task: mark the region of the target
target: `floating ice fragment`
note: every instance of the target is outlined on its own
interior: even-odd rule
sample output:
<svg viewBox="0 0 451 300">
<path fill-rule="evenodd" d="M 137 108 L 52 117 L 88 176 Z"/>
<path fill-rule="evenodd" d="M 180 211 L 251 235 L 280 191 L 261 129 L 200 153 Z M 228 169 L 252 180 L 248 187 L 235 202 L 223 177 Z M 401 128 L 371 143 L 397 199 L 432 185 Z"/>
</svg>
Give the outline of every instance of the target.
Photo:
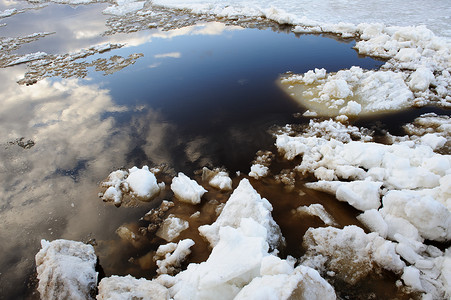
<svg viewBox="0 0 451 300">
<path fill-rule="evenodd" d="M 273 219 L 271 215 L 272 207 L 268 200 L 262 197 L 255 191 L 250 183 L 247 179 L 242 179 L 238 186 L 234 191 L 225 205 L 221 213 L 217 219 L 213 224 L 201 226 L 199 227 L 199 231 L 214 247 L 218 242 L 218 233 L 221 227 L 230 226 L 237 229 L 240 226 L 242 218 L 251 218 L 255 221 L 263 226 L 267 230 L 268 238 L 268 242 L 271 248 L 275 249 L 280 244 L 282 240 L 281 232 L 279 227 Z"/>
<path fill-rule="evenodd" d="M 171 214 L 163 221 L 163 223 L 160 228 L 157 232 L 156 235 L 161 238 L 169 242 L 173 240 L 179 236 L 182 231 L 186 230 L 189 226 L 189 225 L 188 221 L 183 220 Z"/>
<path fill-rule="evenodd" d="M 180 172 L 177 177 L 174 177 L 172 181 L 171 188 L 178 200 L 188 203 L 195 204 L 200 204 L 202 195 L 207 192 L 207 191 L 194 180 L 190 179 L 189 177 L 184 174 Z"/>
<path fill-rule="evenodd" d="M 189 239 L 179 241 L 176 245 L 175 243 L 171 243 L 164 245 L 159 246 L 156 252 L 154 259 L 158 267 L 157 272 L 159 274 L 165 274 L 174 275 L 175 272 L 177 272 L 183 262 L 191 252 L 190 248 L 195 244 L 193 240 Z"/>
<path fill-rule="evenodd" d="M 129 170 L 129 174 L 125 181 L 127 182 L 131 191 L 131 194 L 144 200 L 147 200 L 152 198 L 159 194 L 160 188 L 157 182 L 156 178 L 154 174 L 150 172 L 148 166 L 143 166 L 142 169 L 135 167 Z"/>
<path fill-rule="evenodd" d="M 253 164 L 251 167 L 251 171 L 249 172 L 249 176 L 254 178 L 256 179 L 260 179 L 258 178 L 267 176 L 269 171 L 268 167 L 265 166 L 260 164 Z"/>
</svg>

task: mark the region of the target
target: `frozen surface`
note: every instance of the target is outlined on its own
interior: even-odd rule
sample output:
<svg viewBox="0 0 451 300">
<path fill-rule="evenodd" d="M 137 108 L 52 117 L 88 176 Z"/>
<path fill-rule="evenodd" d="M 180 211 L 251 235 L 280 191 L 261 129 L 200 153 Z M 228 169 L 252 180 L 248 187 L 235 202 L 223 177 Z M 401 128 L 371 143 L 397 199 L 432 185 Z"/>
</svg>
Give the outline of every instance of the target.
<svg viewBox="0 0 451 300">
<path fill-rule="evenodd" d="M 179 173 L 177 177 L 174 177 L 172 181 L 171 188 L 178 200 L 188 203 L 195 204 L 200 204 L 202 195 L 207 192 L 207 191 L 194 180 L 191 179 L 183 173 Z"/>
<path fill-rule="evenodd" d="M 43 52 L 35 52 L 37 53 L 26 54 L 8 64 L 8 66 L 11 66 L 24 63 L 30 62 L 36 60 L 42 59 L 47 57 L 47 53 Z"/>
<path fill-rule="evenodd" d="M 338 34 L 344 37 L 355 37 L 360 38 L 355 47 L 360 54 L 382 57 L 388 60 L 379 71 L 364 71 L 357 67 L 320 78 L 310 83 L 306 81 L 295 84 L 292 82 L 286 89 L 289 94 L 306 104 L 309 116 L 321 115 L 350 116 L 382 111 L 397 110 L 412 106 L 424 105 L 432 101 L 446 107 L 451 106 L 451 94 L 450 89 L 451 77 L 449 71 L 451 66 L 450 49 L 451 26 L 449 21 L 450 9 L 446 1 L 433 2 L 425 10 L 424 3 L 417 2 L 418 8 L 412 3 L 406 4 L 401 1 L 390 2 L 386 1 L 342 1 L 338 4 L 326 0 L 313 2 L 303 1 L 269 1 L 261 2 L 245 0 L 227 1 L 172 0 L 167 1 L 157 0 L 156 4 L 165 6 L 190 9 L 196 13 L 214 14 L 220 17 L 236 18 L 238 16 L 265 17 L 281 24 L 296 25 L 293 32 L 328 32 Z M 437 24 L 437 17 L 442 15 L 444 21 Z M 435 33 L 426 27 L 425 24 L 435 29 Z"/>
<path fill-rule="evenodd" d="M 272 207 L 268 200 L 260 196 L 247 179 L 242 179 L 238 186 L 234 191 L 226 203 L 221 213 L 217 219 L 213 224 L 199 227 L 200 232 L 214 247 L 218 242 L 218 233 L 222 227 L 229 226 L 237 229 L 240 226 L 242 218 L 250 218 L 252 219 L 264 227 L 268 234 L 268 241 L 271 248 L 276 248 L 282 242 L 282 238 L 279 226 L 276 224 L 271 215 Z"/>
<path fill-rule="evenodd" d="M 129 275 L 120 277 L 114 275 L 102 279 L 99 285 L 99 292 L 97 296 L 97 300 L 123 300 L 136 299 L 142 300 L 146 299 L 151 300 L 161 300 L 170 299 L 168 290 L 163 286 L 155 282 L 144 279 L 137 279 Z"/>
<path fill-rule="evenodd" d="M 97 262 L 97 257 L 92 246 L 80 242 L 64 240 L 59 239 L 49 242 L 45 240 L 41 240 L 41 249 L 36 255 L 37 277 L 39 281 L 38 290 L 42 299 L 77 299 L 82 300 L 91 299 L 97 285 L 97 279 L 98 273 L 94 270 Z"/>
<path fill-rule="evenodd" d="M 143 8 L 146 1 L 124 0 L 116 0 L 116 5 L 111 6 L 105 9 L 103 12 L 105 14 L 120 16 L 123 16 L 127 14 L 136 12 L 142 9 Z"/>
<path fill-rule="evenodd" d="M 342 22 L 341 28 L 347 28 L 351 26 L 349 23 L 356 25 L 360 23 L 383 23 L 389 25 L 404 26 L 425 24 L 437 34 L 451 37 L 451 26 L 449 20 L 451 9 L 447 0 L 441 0 L 428 3 L 418 0 L 406 2 L 401 0 L 392 1 L 386 0 L 352 0 L 334 1 L 330 0 L 312 1 L 303 0 L 297 1 L 292 0 L 288 1 L 276 0 L 267 1 L 247 0 L 230 0 L 226 1 L 218 0 L 209 1 L 199 0 L 157 0 L 153 2 L 160 5 L 191 9 L 196 12 L 210 12 L 222 16 L 244 15 L 249 16 L 264 16 L 283 23 L 299 23 L 315 25 L 324 24 L 337 24 Z"/>
</svg>

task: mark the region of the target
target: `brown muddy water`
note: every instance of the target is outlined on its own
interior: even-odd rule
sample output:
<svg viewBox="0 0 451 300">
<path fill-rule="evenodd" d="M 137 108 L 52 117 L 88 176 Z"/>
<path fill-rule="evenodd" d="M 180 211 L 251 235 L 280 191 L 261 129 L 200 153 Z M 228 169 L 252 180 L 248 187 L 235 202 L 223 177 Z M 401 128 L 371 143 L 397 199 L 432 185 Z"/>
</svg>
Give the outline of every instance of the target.
<svg viewBox="0 0 451 300">
<path fill-rule="evenodd" d="M 235 187 L 248 171 L 257 151 L 261 149 L 274 151 L 274 139 L 268 131 L 274 126 L 282 126 L 288 123 L 307 123 L 307 119 L 292 117 L 303 110 L 276 87 L 275 80 L 283 73 L 289 71 L 302 73 L 314 68 L 325 68 L 330 72 L 356 65 L 366 68 L 378 68 L 380 61 L 358 56 L 352 48 L 354 42 L 309 35 L 302 36 L 270 30 L 245 29 L 212 22 L 166 31 L 151 29 L 128 34 L 102 35 L 107 29 L 107 16 L 100 14 L 106 5 L 73 6 L 50 4 L 45 7 L 15 15 L 3 20 L 8 26 L 0 27 L 1 37 L 20 37 L 43 31 L 55 33 L 27 43 L 4 55 L 29 53 L 42 51 L 55 55 L 75 52 L 108 42 L 126 44 L 121 48 L 77 59 L 77 71 L 63 78 L 56 71 L 31 86 L 17 84 L 28 70 L 24 64 L 0 69 L 0 128 L 1 134 L 0 189 L 0 299 L 37 299 L 34 256 L 40 248 L 40 240 L 69 239 L 93 243 L 105 276 L 130 274 L 137 277 L 152 278 L 155 274 L 153 251 L 165 241 L 139 231 L 149 223 L 140 219 L 151 209 L 158 207 L 163 199 L 173 200 L 175 204 L 168 212 L 190 221 L 190 228 L 181 234 L 180 239 L 191 238 L 196 242 L 189 262 L 201 262 L 207 258 L 210 250 L 197 232 L 197 226 L 214 222 L 217 206 L 228 199 L 230 192 L 217 192 L 203 183 L 208 192 L 200 205 L 195 206 L 179 203 L 169 189 L 171 177 L 180 171 L 201 182 L 201 177 L 194 172 L 205 166 L 226 168 L 230 172 Z M 292 210 L 300 206 L 320 202 L 340 225 L 359 224 L 355 218 L 357 211 L 328 195 L 306 189 L 300 180 L 292 191 L 272 179 L 250 180 L 256 190 L 274 205 L 273 215 L 287 240 L 287 248 L 280 254 L 298 257 L 303 254 L 302 235 L 310 227 L 325 226 L 317 217 L 293 215 Z M 165 172 L 157 178 L 167 183 L 166 191 L 151 202 L 132 201 L 118 208 L 99 199 L 100 183 L 110 172 L 122 167 L 129 168 L 135 166 L 165 166 Z M 377 275 L 377 280 L 370 279 L 361 287 L 339 287 L 341 295 L 371 295 L 384 287 L 390 297 L 396 293 L 394 277 Z M 140 240 L 121 239 L 115 232 L 122 225 L 141 236 Z M 387 124 L 387 129 L 399 128 L 403 124 L 393 116 Z M 272 164 L 274 174 L 287 167 L 281 162 Z M 119 62 L 131 56 L 136 58 L 133 64 L 121 66 Z M 58 67 L 69 70 L 75 66 L 62 64 Z M 198 210 L 200 217 L 189 217 Z"/>
</svg>

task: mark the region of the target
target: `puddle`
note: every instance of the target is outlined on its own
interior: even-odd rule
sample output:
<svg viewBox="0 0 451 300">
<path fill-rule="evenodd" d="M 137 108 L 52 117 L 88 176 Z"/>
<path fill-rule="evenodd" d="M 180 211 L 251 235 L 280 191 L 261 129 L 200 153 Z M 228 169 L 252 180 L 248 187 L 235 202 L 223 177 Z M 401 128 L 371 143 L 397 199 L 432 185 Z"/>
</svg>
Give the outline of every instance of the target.
<svg viewBox="0 0 451 300">
<path fill-rule="evenodd" d="M 96 239 L 96 250 L 106 275 L 130 273 L 135 276 L 151 277 L 153 271 L 149 253 L 158 244 L 145 242 L 137 248 L 120 240 L 114 231 L 124 223 L 137 231 L 141 225 L 137 221 L 165 197 L 172 198 L 171 194 L 163 194 L 153 201 L 117 208 L 98 199 L 99 184 L 110 172 L 121 167 L 167 165 L 169 172 L 183 172 L 189 176 L 203 166 L 224 167 L 232 174 L 239 170 L 246 175 L 256 152 L 261 149 L 271 149 L 274 139 L 268 131 L 272 126 L 306 122 L 292 115 L 304 110 L 278 89 L 274 81 L 285 71 L 302 73 L 316 67 L 332 72 L 355 65 L 370 69 L 380 66 L 381 62 L 359 56 L 352 48 L 354 43 L 310 35 L 301 36 L 264 30 L 229 27 L 219 23 L 206 23 L 169 31 L 154 29 L 127 35 L 98 36 L 105 30 L 104 17 L 100 13 L 104 4 L 75 7 L 52 5 L 44 9 L 11 17 L 2 34 L 14 36 L 29 34 L 27 24 L 39 23 L 36 31 L 57 31 L 52 35 L 24 46 L 17 53 L 44 51 L 54 54 L 62 54 L 106 42 L 127 44 L 123 47 L 87 58 L 86 64 L 98 59 L 110 59 L 114 54 L 125 58 L 141 53 L 134 63 L 114 72 L 97 71 L 88 66 L 87 78 L 45 78 L 30 86 L 18 85 L 16 81 L 21 78 L 26 70 L 22 65 L 0 70 L 0 89 L 3 101 L 0 110 L 0 131 L 5 147 L 1 147 L 0 178 L 2 182 L 0 207 L 1 227 L 0 294 L 6 299 L 37 298 L 33 286 L 34 256 L 40 248 L 39 240 L 63 238 L 84 241 Z M 283 192 L 280 185 L 263 180 L 252 182 L 258 191 L 274 204 L 274 215 L 289 243 L 285 254 L 302 255 L 301 241 L 296 242 L 309 226 L 320 226 L 321 222 L 315 217 L 290 221 L 287 217 L 294 207 L 321 202 L 328 212 L 337 212 L 334 217 L 340 225 L 356 224 L 355 211 L 324 194 L 302 189 L 307 194 L 300 196 L 298 192 Z M 191 228 L 182 234 L 180 238 L 191 237 L 199 225 L 212 222 L 214 205 L 199 206 L 178 205 L 170 212 L 188 217 L 201 208 L 201 217 L 191 222 Z M 198 237 L 191 258 L 193 262 L 204 261 L 208 254 L 205 242 Z M 228 194 L 210 192 L 206 200 L 226 201 Z M 25 137 L 26 150 L 6 143 Z M 47 16 L 51 16 L 51 28 L 40 27 Z M 60 30 L 58 23 L 67 26 Z M 87 24 L 87 31 L 79 31 Z M 239 179 L 234 177 L 234 188 Z"/>
</svg>

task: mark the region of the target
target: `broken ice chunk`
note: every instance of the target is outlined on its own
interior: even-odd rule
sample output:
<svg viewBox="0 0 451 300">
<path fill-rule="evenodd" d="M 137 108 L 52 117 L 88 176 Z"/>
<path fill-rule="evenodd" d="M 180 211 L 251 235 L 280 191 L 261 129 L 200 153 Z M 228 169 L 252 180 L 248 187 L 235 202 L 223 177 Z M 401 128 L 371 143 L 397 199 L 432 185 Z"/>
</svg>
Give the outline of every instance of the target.
<svg viewBox="0 0 451 300">
<path fill-rule="evenodd" d="M 171 188 L 178 200 L 188 203 L 195 204 L 200 204 L 202 195 L 207 192 L 207 191 L 194 180 L 190 179 L 189 177 L 184 174 L 180 172 L 177 177 L 174 177 L 172 181 Z"/>
<path fill-rule="evenodd" d="M 49 242 L 45 240 L 41 240 L 41 249 L 36 255 L 37 277 L 39 281 L 38 290 L 42 299 L 68 299 L 81 300 L 92 299 L 91 295 L 95 293 L 98 273 L 94 270 L 97 262 L 97 257 L 92 246 L 79 242 L 59 239 Z"/>
<path fill-rule="evenodd" d="M 181 232 L 185 230 L 189 227 L 189 223 L 186 221 L 176 217 L 175 216 L 171 214 L 163 222 L 163 223 L 157 232 L 156 235 L 161 238 L 169 242 L 173 240 L 179 236 Z"/>
</svg>

